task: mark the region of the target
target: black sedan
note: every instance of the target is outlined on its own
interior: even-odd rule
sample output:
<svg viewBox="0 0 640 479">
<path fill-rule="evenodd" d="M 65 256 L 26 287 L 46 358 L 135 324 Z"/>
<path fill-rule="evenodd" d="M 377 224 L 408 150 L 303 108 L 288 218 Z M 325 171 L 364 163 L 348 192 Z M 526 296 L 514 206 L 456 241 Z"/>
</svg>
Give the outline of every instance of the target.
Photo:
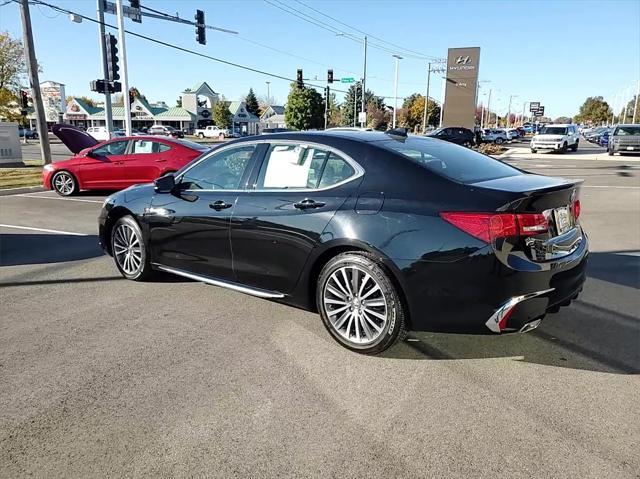
<svg viewBox="0 0 640 479">
<path fill-rule="evenodd" d="M 448 127 L 444 128 L 439 128 L 425 135 L 426 136 L 442 140 L 469 147 L 476 143 L 476 135 L 470 129 L 462 127 Z"/>
<path fill-rule="evenodd" d="M 319 312 L 328 331 L 340 344 L 363 353 L 379 353 L 406 336 L 407 330 L 512 332 L 533 330 L 545 315 L 569 304 L 582 290 L 588 251 L 587 238 L 580 225 L 580 181 L 533 175 L 468 149 L 447 142 L 395 132 L 332 132 L 284 133 L 235 140 L 203 155 L 176 173 L 159 178 L 154 184 L 137 185 L 108 197 L 99 218 L 99 240 L 125 278 L 147 281 L 159 270 Z"/>
</svg>

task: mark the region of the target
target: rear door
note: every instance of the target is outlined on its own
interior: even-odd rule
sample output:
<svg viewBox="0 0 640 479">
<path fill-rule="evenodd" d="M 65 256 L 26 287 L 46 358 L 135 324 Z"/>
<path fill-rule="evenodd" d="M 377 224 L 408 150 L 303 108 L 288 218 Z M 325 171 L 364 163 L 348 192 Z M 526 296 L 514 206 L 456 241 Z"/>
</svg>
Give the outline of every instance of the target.
<svg viewBox="0 0 640 479">
<path fill-rule="evenodd" d="M 357 191 L 363 171 L 359 165 L 343 153 L 327 146 L 290 141 L 271 142 L 259 169 L 255 173 L 255 189 L 241 193 L 235 206 L 231 227 L 234 272 L 239 282 L 263 289 L 286 293 L 293 289 L 310 254 L 328 223 L 349 196 Z"/>
<path fill-rule="evenodd" d="M 251 166 L 259 149 L 256 144 L 239 144 L 232 147 L 223 148 L 202 159 L 178 177 L 177 192 L 172 194 L 156 194 L 145 216 L 149 225 L 152 261 L 164 266 L 208 277 L 230 281 L 234 280 L 231 258 L 231 247 L 229 237 L 229 224 L 236 207 L 238 195 L 245 186 Z"/>
<path fill-rule="evenodd" d="M 165 169 L 168 162 L 168 153 L 171 147 L 159 141 L 144 139 L 136 139 L 131 141 L 130 153 L 124 161 L 125 172 L 127 180 L 132 184 L 148 182 L 158 178 Z"/>
<path fill-rule="evenodd" d="M 82 161 L 79 172 L 81 182 L 83 187 L 97 189 L 101 188 L 110 189 L 118 189 L 128 186 L 128 182 L 125 175 L 124 164 L 129 144 L 129 140 L 116 140 L 102 144 L 91 150 L 89 155 L 85 156 Z"/>
</svg>

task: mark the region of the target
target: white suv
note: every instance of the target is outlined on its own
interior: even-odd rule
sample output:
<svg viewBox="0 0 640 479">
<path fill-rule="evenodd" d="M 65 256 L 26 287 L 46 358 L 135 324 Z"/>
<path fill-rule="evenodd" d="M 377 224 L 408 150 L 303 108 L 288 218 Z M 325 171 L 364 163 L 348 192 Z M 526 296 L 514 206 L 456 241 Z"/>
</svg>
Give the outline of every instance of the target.
<svg viewBox="0 0 640 479">
<path fill-rule="evenodd" d="M 580 135 L 577 125 L 571 124 L 551 124 L 543 127 L 532 139 L 530 144 L 531 152 L 536 153 L 539 149 L 558 151 L 565 153 L 569 147 L 574 153 L 578 148 Z"/>
</svg>

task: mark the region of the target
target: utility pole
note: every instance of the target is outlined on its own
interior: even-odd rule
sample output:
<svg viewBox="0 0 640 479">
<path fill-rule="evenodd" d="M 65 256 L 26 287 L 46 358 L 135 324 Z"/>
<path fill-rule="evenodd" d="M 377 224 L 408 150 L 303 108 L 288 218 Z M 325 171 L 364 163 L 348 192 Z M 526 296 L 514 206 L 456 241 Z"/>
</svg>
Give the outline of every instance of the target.
<svg viewBox="0 0 640 479">
<path fill-rule="evenodd" d="M 428 115 L 429 106 L 428 105 L 429 96 L 430 80 L 431 66 L 431 62 L 428 62 L 427 82 L 426 85 L 425 103 L 423 116 L 422 131 L 425 135 L 427 129 Z"/>
<path fill-rule="evenodd" d="M 397 101 L 398 93 L 397 95 L 398 85 L 398 77 L 399 61 L 402 57 L 394 54 L 393 56 L 395 59 L 395 71 L 394 94 L 394 108 L 393 115 L 392 128 L 394 129 L 396 128 L 397 110 Z"/>
<path fill-rule="evenodd" d="M 43 105 L 38 74 L 38 67 L 35 52 L 28 0 L 21 0 L 21 17 L 23 30 L 24 46 L 32 95 L 32 99 L 35 107 L 41 155 L 44 164 L 51 164 L 51 155 L 46 118 Z M 61 104 L 61 109 L 65 106 Z"/>
<path fill-rule="evenodd" d="M 362 112 L 366 112 L 366 79 L 367 57 L 367 44 L 368 40 L 366 34 L 364 37 L 364 49 L 363 72 L 362 87 L 361 110 Z M 361 123 L 361 127 L 364 127 L 366 125 L 366 121 Z"/>
<path fill-rule="evenodd" d="M 327 85 L 325 89 L 325 102 L 324 123 L 324 127 L 325 131 L 327 129 L 328 121 L 328 107 L 329 101 L 330 89 L 328 85 Z"/>
<path fill-rule="evenodd" d="M 488 96 L 487 109 L 487 117 L 486 126 L 488 127 L 490 126 L 491 118 L 491 109 L 490 111 L 491 99 L 492 89 L 490 89 L 489 92 Z"/>
<path fill-rule="evenodd" d="M 446 77 L 447 76 L 443 77 L 442 90 L 442 98 L 439 123 L 439 128 L 443 127 L 443 116 L 445 104 L 446 92 Z"/>
<path fill-rule="evenodd" d="M 271 103 L 270 96 L 270 81 L 265 81 L 265 82 L 267 86 L 267 102 L 269 105 L 270 107 L 270 101 Z"/>
<path fill-rule="evenodd" d="M 357 81 L 354 85 L 354 102 L 353 123 L 353 127 L 356 127 L 357 117 L 357 113 L 358 93 L 358 83 Z"/>
<path fill-rule="evenodd" d="M 103 75 L 105 87 L 105 119 L 107 131 L 109 138 L 114 130 L 113 125 L 111 95 L 109 88 L 108 75 L 108 69 L 107 50 L 105 38 L 104 13 L 104 4 L 103 0 L 97 0 L 97 15 L 99 23 L 99 38 L 100 42 L 103 68 Z"/>
<path fill-rule="evenodd" d="M 637 85 L 637 89 L 634 108 L 633 119 L 632 123 L 636 123 L 637 114 L 638 110 L 638 98 L 640 95 L 640 80 L 638 80 Z"/>
<path fill-rule="evenodd" d="M 131 115 L 131 106 L 129 102 L 129 90 L 127 66 L 124 25 L 124 18 L 122 0 L 116 0 L 118 30 L 119 36 L 119 42 L 121 50 L 121 57 L 120 57 L 122 72 L 123 103 L 124 103 L 125 114 L 124 123 L 126 136 L 131 136 L 132 132 Z"/>
</svg>

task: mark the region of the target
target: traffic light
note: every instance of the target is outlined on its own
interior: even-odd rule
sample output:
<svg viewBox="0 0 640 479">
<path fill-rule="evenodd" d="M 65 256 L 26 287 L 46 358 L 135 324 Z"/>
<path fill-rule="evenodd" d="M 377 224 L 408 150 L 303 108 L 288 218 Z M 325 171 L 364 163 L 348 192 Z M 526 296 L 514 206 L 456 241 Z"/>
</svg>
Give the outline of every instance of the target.
<svg viewBox="0 0 640 479">
<path fill-rule="evenodd" d="M 131 8 L 135 9 L 139 9 L 140 7 L 140 0 L 130 0 L 130 4 Z"/>
<path fill-rule="evenodd" d="M 299 88 L 303 88 L 304 85 L 303 80 L 303 70 L 301 69 L 297 69 L 297 80 L 296 80 L 298 89 Z"/>
<path fill-rule="evenodd" d="M 333 70 L 331 69 L 329 69 L 327 73 L 327 82 L 329 83 L 333 83 L 334 79 L 333 74 Z"/>
<path fill-rule="evenodd" d="M 28 107 L 28 94 L 26 91 L 22 90 L 20 91 L 21 99 L 21 108 L 23 109 L 27 109 Z"/>
<path fill-rule="evenodd" d="M 119 68 L 118 50 L 117 45 L 117 40 L 115 36 L 107 33 L 106 38 L 107 57 L 108 69 L 108 78 L 110 82 L 116 81 L 120 79 Z"/>
<path fill-rule="evenodd" d="M 98 80 L 94 80 L 90 82 L 90 90 L 98 93 L 104 93 L 106 92 L 104 80 L 100 79 Z"/>
<path fill-rule="evenodd" d="M 204 45 L 206 44 L 205 19 L 205 15 L 203 10 L 197 10 L 195 15 L 196 27 L 196 39 L 199 44 Z"/>
</svg>

